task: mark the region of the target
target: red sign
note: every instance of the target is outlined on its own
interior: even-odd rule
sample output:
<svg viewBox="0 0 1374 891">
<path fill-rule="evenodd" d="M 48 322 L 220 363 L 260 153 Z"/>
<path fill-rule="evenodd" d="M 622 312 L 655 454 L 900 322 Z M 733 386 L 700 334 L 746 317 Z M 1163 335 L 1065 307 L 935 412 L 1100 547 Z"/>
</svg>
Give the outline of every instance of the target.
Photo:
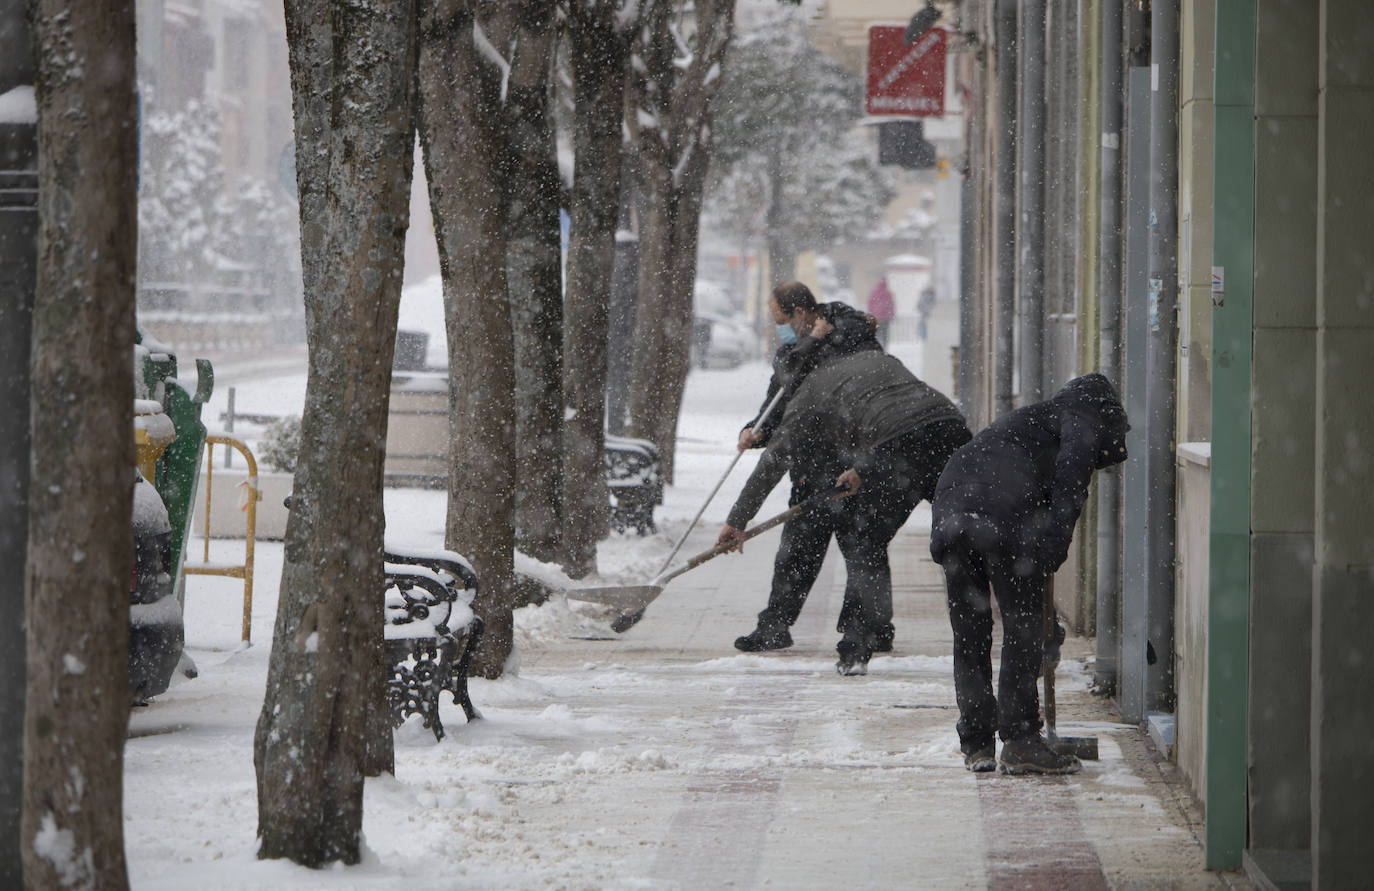
<svg viewBox="0 0 1374 891">
<path fill-rule="evenodd" d="M 940 27 L 929 30 L 909 46 L 904 43 L 904 27 L 900 25 L 874 25 L 869 28 L 867 79 L 865 111 L 871 115 L 940 116 L 944 113 L 946 47 L 946 31 Z"/>
</svg>

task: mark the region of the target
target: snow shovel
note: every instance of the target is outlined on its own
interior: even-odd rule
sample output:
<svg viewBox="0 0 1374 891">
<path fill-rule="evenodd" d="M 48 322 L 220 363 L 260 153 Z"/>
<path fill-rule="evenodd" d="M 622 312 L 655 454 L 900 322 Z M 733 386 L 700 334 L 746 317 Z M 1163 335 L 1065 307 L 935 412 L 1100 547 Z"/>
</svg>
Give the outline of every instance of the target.
<svg viewBox="0 0 1374 891">
<path fill-rule="evenodd" d="M 744 451 L 737 449 L 736 454 L 722 476 L 710 493 L 659 569 L 659 576 L 663 573 L 681 548 L 708 506 L 743 455 Z M 753 426 L 757 427 L 765 422 L 783 398 L 787 390 L 787 387 L 779 387 L 778 391 L 759 416 Z"/>
<path fill-rule="evenodd" d="M 1053 658 L 1047 651 L 1043 661 L 1044 691 L 1043 705 L 1046 730 L 1046 742 L 1055 753 L 1074 755 L 1081 760 L 1099 760 L 1097 737 L 1059 737 L 1056 732 L 1055 684 L 1054 678 L 1059 662 L 1058 653 L 1060 649 L 1056 645 Z M 1044 614 L 1046 641 L 1052 640 L 1058 629 L 1054 599 L 1054 577 L 1052 573 L 1047 580 L 1044 598 Z"/>
<path fill-rule="evenodd" d="M 719 544 L 691 558 L 682 566 L 668 573 L 661 573 L 644 585 L 591 587 L 569 591 L 568 595 L 576 599 L 607 604 L 621 609 L 621 613 L 611 624 L 612 631 L 623 633 L 640 621 L 648 605 L 659 596 L 671 580 L 729 550 L 729 544 Z M 741 538 L 741 543 L 786 522 L 801 513 L 843 493 L 844 489 L 837 487 L 816 494 L 781 513 L 744 531 Z"/>
</svg>

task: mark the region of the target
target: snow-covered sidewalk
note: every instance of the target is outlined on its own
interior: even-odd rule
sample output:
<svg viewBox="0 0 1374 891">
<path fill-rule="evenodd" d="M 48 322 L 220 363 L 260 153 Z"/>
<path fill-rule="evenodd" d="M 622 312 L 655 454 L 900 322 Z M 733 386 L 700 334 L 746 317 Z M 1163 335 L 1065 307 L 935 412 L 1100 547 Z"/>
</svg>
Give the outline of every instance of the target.
<svg viewBox="0 0 1374 891">
<path fill-rule="evenodd" d="M 1197 818 L 1182 787 L 1136 729 L 1114 723 L 1107 703 L 1087 691 L 1089 643 L 1071 637 L 1057 687 L 1061 734 L 1098 736 L 1102 758 L 1071 778 L 1017 778 L 964 772 L 957 744 L 949 636 L 940 578 L 925 549 L 929 510 L 923 505 L 894 544 L 895 652 L 873 658 L 867 677 L 843 678 L 834 673 L 835 621 L 843 589 L 843 564 L 834 548 L 786 651 L 744 656 L 730 646 L 764 604 L 777 531 L 676 579 L 633 630 L 616 636 L 593 611 L 561 598 L 517 614 L 519 664 L 499 682 L 472 681 L 472 696 L 484 719 L 465 726 L 461 711 L 444 699 L 445 739 L 439 743 L 413 719 L 396 734 L 396 777 L 369 781 L 365 806 L 366 857 L 362 866 L 315 871 L 255 859 L 256 796 L 251 741 L 264 684 L 281 556 L 281 543 L 260 543 L 253 647 L 237 645 L 237 588 L 231 580 L 193 579 L 187 595 L 188 642 L 201 672 L 134 714 L 126 757 L 126 841 L 136 889 L 337 889 L 926 888 L 1212 887 L 1243 882 L 1203 871 Z M 761 397 L 766 369 L 761 363 L 733 371 L 694 373 L 684 411 L 678 484 L 670 489 L 654 537 L 615 536 L 601 546 L 601 582 L 650 577 L 726 465 L 735 433 Z M 389 534 L 419 548 L 442 544 L 443 493 L 392 489 L 387 494 Z M 683 550 L 687 555 L 708 547 L 749 467 L 739 467 Z M 228 559 L 235 542 L 214 542 L 215 559 Z M 557 571 L 525 561 L 522 569 L 554 579 Z M 778 491 L 764 514 L 781 509 L 786 493 Z"/>
</svg>

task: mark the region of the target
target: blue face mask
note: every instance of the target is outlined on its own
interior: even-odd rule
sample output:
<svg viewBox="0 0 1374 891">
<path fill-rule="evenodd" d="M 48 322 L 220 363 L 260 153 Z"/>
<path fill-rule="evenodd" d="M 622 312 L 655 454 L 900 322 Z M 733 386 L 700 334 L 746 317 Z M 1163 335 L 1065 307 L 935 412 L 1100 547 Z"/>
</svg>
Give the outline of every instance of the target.
<svg viewBox="0 0 1374 891">
<path fill-rule="evenodd" d="M 777 335 L 781 342 L 788 345 L 795 344 L 798 339 L 797 334 L 790 324 L 780 324 L 776 326 Z"/>
</svg>

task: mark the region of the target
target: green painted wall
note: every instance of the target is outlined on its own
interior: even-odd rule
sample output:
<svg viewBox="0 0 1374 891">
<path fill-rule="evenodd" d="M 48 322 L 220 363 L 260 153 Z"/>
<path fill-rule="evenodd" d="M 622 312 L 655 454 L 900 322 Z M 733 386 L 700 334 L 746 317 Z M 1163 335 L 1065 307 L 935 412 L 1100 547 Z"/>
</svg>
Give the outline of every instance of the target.
<svg viewBox="0 0 1374 891">
<path fill-rule="evenodd" d="M 1374 5 L 1366 0 L 1322 0 L 1320 33 L 1317 214 L 1317 333 L 1315 521 L 1312 687 L 1312 827 L 1313 887 L 1320 888 L 1366 887 L 1370 880 L 1369 826 L 1374 826 L 1374 700 L 1370 693 L 1370 642 L 1374 637 L 1374 526 L 1368 519 L 1374 486 L 1374 402 L 1369 389 L 1374 377 L 1374 168 L 1369 159 L 1374 130 Z"/>
<path fill-rule="evenodd" d="M 1252 388 L 1249 715 L 1249 846 L 1253 860 L 1266 866 L 1275 861 L 1270 852 L 1307 850 L 1310 831 L 1310 742 L 1306 715 L 1310 712 L 1313 492 L 1315 459 L 1317 107 L 1318 8 L 1308 0 L 1258 0 L 1256 25 L 1254 291 Z"/>
<path fill-rule="evenodd" d="M 1208 621 L 1205 856 L 1208 868 L 1223 869 L 1238 867 L 1246 842 L 1246 786 L 1247 670 L 1250 510 L 1250 384 L 1254 238 L 1254 132 L 1255 0 L 1221 0 L 1216 9 L 1215 77 L 1213 265 L 1222 268 L 1224 291 L 1212 313 L 1211 488 Z"/>
</svg>

